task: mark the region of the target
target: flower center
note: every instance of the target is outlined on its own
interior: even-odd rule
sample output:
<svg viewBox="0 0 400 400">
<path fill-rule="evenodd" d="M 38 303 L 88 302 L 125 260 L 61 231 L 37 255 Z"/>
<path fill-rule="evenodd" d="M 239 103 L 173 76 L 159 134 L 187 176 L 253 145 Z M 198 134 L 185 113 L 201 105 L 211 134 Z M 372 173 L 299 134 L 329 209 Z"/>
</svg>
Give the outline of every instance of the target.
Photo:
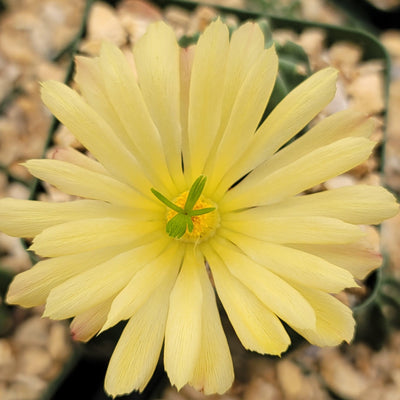
<svg viewBox="0 0 400 400">
<path fill-rule="evenodd" d="M 164 204 L 168 207 L 166 230 L 167 234 L 172 237 L 178 239 L 188 242 L 196 242 L 203 241 L 214 234 L 220 222 L 219 215 L 216 211 L 216 205 L 211 201 L 203 197 L 202 193 L 207 181 L 207 177 L 201 174 L 194 182 L 188 191 L 184 192 L 172 202 L 161 193 L 152 187 L 151 192 Z"/>
<path fill-rule="evenodd" d="M 190 217 L 193 224 L 193 228 L 190 232 L 188 227 L 186 227 L 186 231 L 179 239 L 184 242 L 196 242 L 198 243 L 206 240 L 214 235 L 220 223 L 220 219 L 219 214 L 216 208 L 216 204 L 210 200 L 201 195 L 193 207 L 193 210 L 198 210 L 210 208 L 214 208 L 214 210 L 204 214 L 192 216 Z M 189 191 L 185 191 L 172 202 L 179 207 L 183 208 L 187 200 Z M 167 216 L 167 223 L 178 214 L 176 210 L 168 209 Z"/>
</svg>

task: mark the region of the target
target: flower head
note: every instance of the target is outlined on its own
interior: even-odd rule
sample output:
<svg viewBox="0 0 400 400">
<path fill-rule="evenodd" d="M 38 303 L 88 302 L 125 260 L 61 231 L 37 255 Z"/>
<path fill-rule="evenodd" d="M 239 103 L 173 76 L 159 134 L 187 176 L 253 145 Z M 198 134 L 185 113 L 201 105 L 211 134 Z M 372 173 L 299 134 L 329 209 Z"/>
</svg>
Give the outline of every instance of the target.
<svg viewBox="0 0 400 400">
<path fill-rule="evenodd" d="M 246 23 L 229 36 L 227 26 L 217 19 L 206 29 L 195 46 L 181 50 L 171 29 L 162 22 L 154 23 L 134 47 L 135 72 L 119 48 L 105 42 L 98 58 L 77 57 L 76 81 L 80 94 L 58 82 L 44 82 L 41 92 L 44 103 L 90 152 L 94 159 L 72 150 L 64 150 L 64 159 L 30 160 L 25 165 L 33 175 L 80 199 L 62 204 L 6 199 L 0 201 L 0 229 L 11 235 L 34 238 L 30 249 L 46 259 L 16 277 L 8 292 L 8 302 L 28 307 L 46 303 L 44 315 L 54 319 L 73 318 L 71 328 L 75 338 L 84 341 L 124 320 L 128 321 L 111 358 L 104 385 L 109 394 L 117 395 L 144 388 L 152 375 L 164 342 L 164 364 L 171 382 L 179 388 L 188 383 L 206 393 L 225 392 L 233 381 L 233 368 L 227 341 L 221 325 L 212 283 L 244 348 L 264 354 L 281 355 L 291 342 L 281 320 L 316 345 L 335 345 L 352 339 L 354 326 L 351 310 L 330 294 L 356 285 L 354 278 L 361 278 L 380 265 L 381 257 L 369 248 L 360 224 L 376 224 L 398 212 L 394 197 L 382 188 L 362 185 L 303 195 L 298 194 L 367 160 L 375 144 L 368 139 L 373 123 L 358 112 L 346 111 L 330 116 L 295 141 L 286 144 L 334 98 L 336 73 L 331 67 L 318 72 L 297 87 L 260 123 L 277 76 L 278 60 L 273 47 L 264 50 L 264 38 L 257 24 Z"/>
</svg>

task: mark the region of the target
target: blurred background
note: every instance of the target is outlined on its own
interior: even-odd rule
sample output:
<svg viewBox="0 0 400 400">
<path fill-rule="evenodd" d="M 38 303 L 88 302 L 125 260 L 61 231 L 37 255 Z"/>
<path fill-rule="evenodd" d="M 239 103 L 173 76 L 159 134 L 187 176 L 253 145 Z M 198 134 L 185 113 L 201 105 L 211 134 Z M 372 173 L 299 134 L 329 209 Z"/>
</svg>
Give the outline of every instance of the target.
<svg viewBox="0 0 400 400">
<path fill-rule="evenodd" d="M 65 201 L 72 198 L 33 179 L 20 164 L 27 159 L 46 157 L 57 147 L 71 146 L 81 151 L 85 151 L 65 127 L 59 125 L 41 103 L 38 82 L 53 79 L 72 84 L 74 54 L 97 55 L 102 39 L 111 40 L 127 52 L 152 22 L 163 19 L 173 27 L 182 44 L 189 43 L 217 16 L 221 16 L 233 29 L 247 19 L 259 20 L 268 41 L 275 41 L 280 58 L 279 85 L 267 107 L 272 108 L 284 95 L 313 72 L 330 65 L 340 70 L 336 98 L 314 121 L 345 108 L 352 108 L 365 112 L 378 122 L 373 138 L 379 143 L 373 157 L 358 167 L 314 189 L 321 190 L 357 183 L 384 184 L 397 196 L 400 192 L 400 0 L 223 0 L 208 2 L 123 0 L 115 1 L 52 0 L 0 0 L 0 196 L 51 201 Z M 225 323 L 235 364 L 236 382 L 226 395 L 207 397 L 214 400 L 395 400 L 400 399 L 400 239 L 399 235 L 400 217 L 394 217 L 379 228 L 369 228 L 368 234 L 376 247 L 380 246 L 385 256 L 384 268 L 370 275 L 359 289 L 342 293 L 341 300 L 353 307 L 358 326 L 353 344 L 323 349 L 309 345 L 292 333 L 293 345 L 282 358 L 260 356 L 245 351 L 238 342 L 229 324 Z M 67 322 L 41 319 L 42 307 L 27 310 L 5 304 L 7 288 L 14 275 L 28 268 L 38 260 L 26 250 L 28 243 L 0 233 L 0 400 L 105 399 L 103 381 L 108 359 L 120 331 L 121 325 L 84 345 L 72 342 Z M 160 366 L 145 393 L 120 397 L 126 399 L 200 400 L 208 398 L 186 386 L 179 394 L 170 386 Z"/>
</svg>

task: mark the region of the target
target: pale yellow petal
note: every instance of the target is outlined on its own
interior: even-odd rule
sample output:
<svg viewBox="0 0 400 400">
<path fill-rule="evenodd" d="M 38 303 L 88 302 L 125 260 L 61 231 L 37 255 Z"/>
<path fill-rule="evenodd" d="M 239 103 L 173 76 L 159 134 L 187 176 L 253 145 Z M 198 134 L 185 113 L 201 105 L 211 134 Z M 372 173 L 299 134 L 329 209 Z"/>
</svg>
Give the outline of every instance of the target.
<svg viewBox="0 0 400 400">
<path fill-rule="evenodd" d="M 154 186 L 166 195 L 176 192 L 176 190 L 168 172 L 161 140 L 159 133 L 152 119 L 135 78 L 132 68 L 127 59 L 120 49 L 114 45 L 108 42 L 104 42 L 101 49 L 100 60 L 104 83 L 107 94 L 131 142 L 131 149 L 136 158 L 140 163 L 142 169 Z"/>
<path fill-rule="evenodd" d="M 181 270 L 171 293 L 170 300 L 170 305 L 167 322 L 165 335 L 164 362 L 165 368 L 171 383 L 179 390 L 191 379 L 197 361 L 199 357 L 201 342 L 202 320 L 203 295 L 199 275 L 202 272 L 198 269 L 205 269 L 204 261 L 195 253 L 193 247 L 189 246 L 186 251 Z"/>
<path fill-rule="evenodd" d="M 221 225 L 224 228 L 266 241 L 276 243 L 314 243 L 319 244 L 350 243 L 358 240 L 365 235 L 358 226 L 352 225 L 333 218 L 315 216 L 307 217 L 270 217 L 257 220 L 248 220 L 238 214 L 237 220 L 222 220 Z"/>
<path fill-rule="evenodd" d="M 333 293 L 337 293 L 348 287 L 355 287 L 357 285 L 352 276 L 348 271 L 311 254 L 288 247 L 258 240 L 239 233 L 230 232 L 226 232 L 226 238 L 230 240 L 252 259 L 259 264 L 264 266 L 272 272 L 289 282 L 306 286 Z"/>
<path fill-rule="evenodd" d="M 182 142 L 180 120 L 180 79 L 179 74 L 180 50 L 173 30 L 163 22 L 159 22 L 150 25 L 146 33 L 135 44 L 134 48 L 135 64 L 138 76 L 138 83 L 150 114 L 160 134 L 165 153 L 167 164 L 172 178 L 181 192 L 186 188 L 182 170 L 181 161 Z"/>
<path fill-rule="evenodd" d="M 94 306 L 80 314 L 75 317 L 72 321 L 70 325 L 71 333 L 73 339 L 79 341 L 86 342 L 88 341 L 99 332 L 106 320 L 108 312 L 109 312 L 113 298 L 110 298 L 105 301 Z"/>
<path fill-rule="evenodd" d="M 233 107 L 237 96 L 242 86 L 244 81 L 249 79 L 248 76 L 249 72 L 254 69 L 254 64 L 259 62 L 260 57 L 264 52 L 264 36 L 258 24 L 253 22 L 247 22 L 234 30 L 231 36 L 228 51 L 225 75 L 223 78 L 225 80 L 221 116 L 221 128 L 224 130 L 230 118 L 234 114 Z M 274 59 L 269 60 L 272 65 L 268 67 L 274 69 Z"/>
<path fill-rule="evenodd" d="M 117 344 L 109 363 L 105 379 L 105 389 L 108 394 L 114 397 L 120 395 L 130 393 L 134 390 L 143 391 L 154 372 L 158 361 L 162 346 L 164 335 L 169 303 L 169 296 L 173 281 L 169 279 L 160 286 L 143 306 L 129 320 Z"/>
<path fill-rule="evenodd" d="M 131 243 L 140 240 L 150 233 L 161 232 L 165 229 L 163 226 L 163 221 L 138 221 L 134 219 L 106 218 L 93 218 L 68 222 L 48 228 L 35 237 L 29 249 L 44 257 L 53 257 L 70 254 L 74 254 L 97 249 L 107 246 L 113 246 Z"/>
<path fill-rule="evenodd" d="M 205 267 L 199 271 L 199 276 L 203 292 L 203 306 L 201 318 L 202 319 L 201 346 L 199 357 L 194 370 L 193 376 L 189 382 L 193 387 L 207 395 L 215 393 L 223 394 L 231 387 L 234 377 L 233 366 L 229 348 L 221 323 L 214 292 L 206 272 Z"/>
<path fill-rule="evenodd" d="M 348 270 L 355 277 L 359 279 L 364 279 L 366 275 L 374 269 L 379 267 L 382 263 L 382 255 L 365 239 L 362 240 L 355 243 L 338 245 L 332 244 L 333 245 L 300 244 L 292 245 L 290 246 L 305 252 L 307 252 Z"/>
<path fill-rule="evenodd" d="M 377 186 L 355 185 L 334 189 L 312 194 L 293 197 L 278 203 L 267 206 L 253 208 L 240 212 L 243 217 L 249 220 L 258 220 L 266 217 L 281 216 L 287 217 L 292 216 L 296 217 L 321 216 L 340 219 L 345 222 L 353 224 L 379 224 L 384 220 L 397 214 L 399 208 L 395 198 L 392 194 L 382 187 Z M 237 213 L 231 213 L 226 215 L 225 219 L 235 219 Z"/>
<path fill-rule="evenodd" d="M 250 146 L 244 148 L 242 157 L 238 159 L 234 166 L 225 177 L 220 186 L 219 192 L 222 193 L 238 180 L 264 161 L 269 158 L 283 145 L 295 135 L 303 128 L 333 99 L 336 89 L 336 85 L 337 71 L 332 68 L 326 68 L 316 73 L 299 85 L 286 96 L 274 109 L 258 129 Z"/>
<path fill-rule="evenodd" d="M 77 84 L 82 95 L 88 103 L 113 129 L 114 134 L 118 137 L 125 146 L 129 148 L 131 144 L 129 139 L 117 114 L 107 94 L 104 81 L 101 67 L 99 57 L 91 57 L 75 56 L 76 72 L 74 79 Z"/>
<path fill-rule="evenodd" d="M 191 160 L 184 160 L 186 165 L 186 161 L 190 164 L 192 175 L 191 180 L 196 179 L 202 172 L 220 124 L 224 82 L 224 76 L 227 57 L 229 46 L 229 34 L 227 26 L 218 19 L 209 25 L 199 39 L 195 51 L 191 74 L 188 117 L 188 127 L 190 158 Z"/>
<path fill-rule="evenodd" d="M 238 280 L 230 274 L 226 267 L 220 258 L 209 248 L 207 252 L 207 261 L 209 262 L 216 288 L 219 296 L 235 331 L 244 347 L 249 350 L 257 352 L 261 354 L 270 354 L 279 355 L 286 350 L 290 343 L 290 339 L 278 318 L 248 289 Z"/>
<path fill-rule="evenodd" d="M 30 269 L 19 274 L 15 277 L 10 286 L 7 296 L 7 302 L 11 304 L 18 304 L 25 307 L 31 307 L 44 304 L 51 290 L 69 279 L 112 258 L 118 254 L 128 250 L 128 246 L 116 246 L 114 247 L 106 247 L 84 253 L 77 254 L 58 257 L 41 261 Z"/>
<path fill-rule="evenodd" d="M 105 175 L 109 175 L 109 172 L 97 161 L 91 158 L 79 151 L 71 147 L 61 147 L 55 149 L 50 158 L 57 160 L 62 161 L 79 166 L 90 171 L 98 173 Z"/>
<path fill-rule="evenodd" d="M 263 162 L 251 175 L 256 179 L 262 179 L 266 174 L 270 174 L 275 171 L 289 164 L 315 150 L 319 148 L 330 144 L 338 140 L 348 137 L 362 137 L 369 138 L 375 128 L 375 122 L 370 118 L 364 114 L 351 110 L 345 110 L 334 114 L 324 119 L 295 141 L 282 149 L 272 157 Z"/>
<path fill-rule="evenodd" d="M 96 218 L 100 215 L 107 216 L 117 216 L 122 209 L 103 202 L 92 200 L 80 200 L 62 203 L 33 201 L 8 198 L 0 199 L 0 230 L 5 233 L 11 236 L 22 237 L 34 237 L 46 229 L 54 225 L 76 220 L 92 218 Z M 125 215 L 128 215 L 125 210 Z"/>
<path fill-rule="evenodd" d="M 350 308 L 346 306 L 333 296 L 317 290 L 299 288 L 299 290 L 312 306 L 315 312 L 317 320 L 315 330 L 309 330 L 295 329 L 311 343 L 318 346 L 335 346 L 345 341 L 349 344 L 352 339 L 354 334 L 355 322 Z"/>
<path fill-rule="evenodd" d="M 312 308 L 299 292 L 281 278 L 255 262 L 238 250 L 236 246 L 225 240 L 217 238 L 210 243 L 231 273 L 261 300 L 263 304 L 280 318 L 291 326 L 311 329 L 315 327 L 315 316 Z M 209 255 L 204 248 L 204 250 L 207 259 Z"/>
<path fill-rule="evenodd" d="M 182 261 L 183 251 L 177 242 L 172 242 L 167 238 L 161 243 L 164 248 L 160 248 L 157 252 L 153 254 L 152 260 L 134 275 L 122 290 L 118 293 L 113 302 L 107 320 L 102 328 L 102 331 L 107 329 L 119 322 L 121 320 L 129 319 L 148 299 L 161 283 L 172 276 L 176 276 Z"/>
<path fill-rule="evenodd" d="M 370 155 L 376 143 L 364 138 L 345 138 L 323 147 L 317 149 L 290 164 L 285 166 L 278 170 L 266 175 L 263 179 L 254 179 L 251 174 L 228 192 L 220 202 L 220 208 L 225 211 L 258 205 L 275 203 L 343 173 L 356 166 L 367 159 Z"/>
<path fill-rule="evenodd" d="M 243 83 L 235 97 L 230 117 L 220 139 L 220 143 L 216 140 L 215 149 L 212 153 L 213 158 L 209 159 L 204 173 L 209 176 L 208 191 L 212 192 L 226 172 L 234 165 L 237 159 L 242 153 L 243 149 L 252 139 L 263 114 L 273 88 L 278 68 L 278 60 L 275 49 L 273 47 L 260 53 L 259 56 L 245 78 Z M 242 55 L 238 54 L 236 57 L 241 59 Z M 232 81 L 237 77 L 231 77 Z M 229 88 L 230 84 L 225 85 Z"/>
<path fill-rule="evenodd" d="M 81 313 L 102 302 L 106 301 L 115 295 L 128 284 L 133 275 L 139 271 L 142 267 L 155 258 L 165 245 L 165 241 L 156 241 L 132 249 L 123 253 L 119 254 L 107 261 L 72 277 L 63 283 L 52 289 L 48 297 L 45 310 L 44 315 L 55 319 L 64 319 L 72 317 Z"/>
<path fill-rule="evenodd" d="M 50 110 L 74 135 L 93 155 L 113 176 L 125 183 L 126 183 L 147 194 L 151 187 L 151 184 L 141 171 L 140 165 L 137 161 L 118 138 L 113 130 L 101 116 L 92 108 L 73 90 L 60 82 L 50 81 L 42 83 L 42 99 L 45 104 Z"/>
<path fill-rule="evenodd" d="M 192 176 L 190 162 L 189 164 L 190 156 L 188 133 L 188 118 L 189 100 L 190 84 L 191 72 L 195 50 L 195 45 L 193 45 L 180 49 L 180 119 L 182 132 L 182 160 L 184 164 L 184 174 L 188 181 L 189 186 L 192 182 L 189 182 Z"/>
<path fill-rule="evenodd" d="M 27 167 L 31 174 L 53 185 L 63 192 L 77 196 L 106 201 L 114 204 L 137 207 L 147 209 L 160 210 L 160 206 L 149 190 L 147 198 L 145 196 L 131 187 L 109 176 L 88 170 L 79 166 L 62 161 L 48 159 L 28 160 L 24 165 Z"/>
</svg>

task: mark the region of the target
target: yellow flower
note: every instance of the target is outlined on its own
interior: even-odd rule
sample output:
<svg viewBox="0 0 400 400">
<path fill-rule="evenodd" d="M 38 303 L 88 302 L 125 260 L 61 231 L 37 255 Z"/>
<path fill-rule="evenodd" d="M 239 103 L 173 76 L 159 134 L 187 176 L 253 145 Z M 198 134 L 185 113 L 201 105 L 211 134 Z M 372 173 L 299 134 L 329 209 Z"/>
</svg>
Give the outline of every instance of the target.
<svg viewBox="0 0 400 400">
<path fill-rule="evenodd" d="M 44 103 L 92 154 L 96 161 L 73 150 L 64 150 L 62 159 L 30 160 L 25 165 L 33 175 L 80 199 L 65 204 L 6 199 L 0 201 L 0 229 L 10 235 L 33 238 L 32 250 L 45 259 L 15 278 L 8 293 L 8 302 L 28 307 L 46 303 L 44 315 L 54 319 L 73 318 L 71 328 L 76 339 L 85 341 L 123 320 L 128 321 L 111 359 L 105 381 L 106 391 L 114 396 L 144 388 L 152 375 L 164 342 L 164 364 L 171 382 L 179 388 L 187 383 L 207 393 L 224 392 L 232 385 L 233 371 L 228 345 L 220 321 L 212 283 L 243 346 L 255 352 L 280 355 L 291 343 L 281 319 L 315 345 L 335 345 L 352 339 L 354 326 L 351 310 L 330 294 L 356 285 L 354 277 L 361 278 L 380 265 L 381 257 L 370 249 L 360 224 L 377 224 L 398 212 L 394 197 L 382 188 L 362 185 L 300 196 L 296 195 L 354 167 L 368 158 L 375 144 L 368 139 L 373 123 L 358 112 L 344 111 L 330 116 L 289 145 L 283 147 L 334 98 L 336 73 L 331 67 L 316 73 L 295 89 L 259 124 L 277 76 L 278 60 L 274 48 L 264 49 L 264 38 L 257 24 L 246 23 L 229 36 L 227 26 L 217 20 L 204 31 L 196 46 L 180 50 L 172 30 L 162 22 L 154 24 L 133 48 L 136 72 L 119 49 L 105 42 L 98 58 L 77 57 L 76 79 L 81 95 L 59 82 L 44 82 L 42 96 Z"/>
</svg>

